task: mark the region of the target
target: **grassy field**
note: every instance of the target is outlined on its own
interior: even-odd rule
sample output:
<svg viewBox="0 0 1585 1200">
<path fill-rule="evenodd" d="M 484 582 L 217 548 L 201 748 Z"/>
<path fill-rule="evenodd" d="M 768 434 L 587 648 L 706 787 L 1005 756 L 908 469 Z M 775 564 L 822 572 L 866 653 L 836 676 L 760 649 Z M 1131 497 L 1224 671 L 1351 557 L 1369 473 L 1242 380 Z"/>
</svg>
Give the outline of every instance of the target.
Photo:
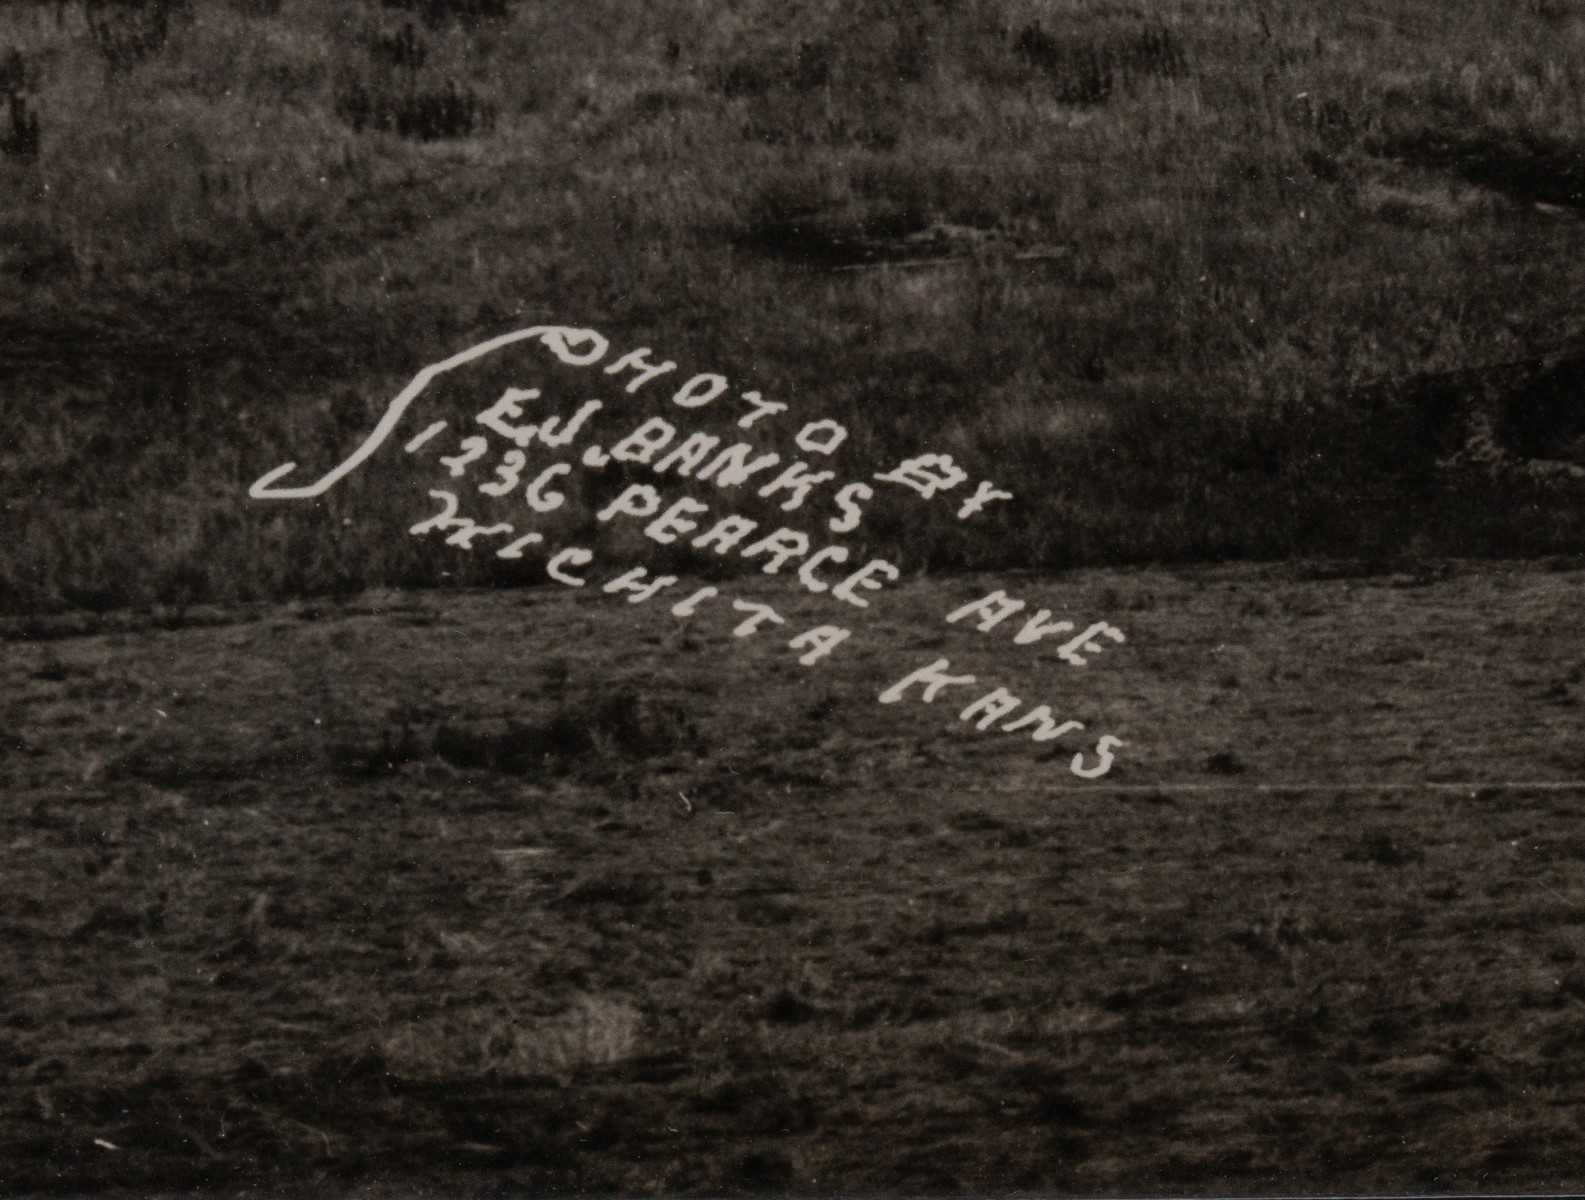
<svg viewBox="0 0 1585 1200">
<path fill-rule="evenodd" d="M 1585 898 L 1579 872 L 1585 522 L 1585 9 L 1571 0 L 1328 1 L 767 0 L 0 0 L 0 1192 L 763 1193 L 1494 1191 L 1584 1187 Z M 842 548 L 901 568 L 862 612 L 743 558 L 669 546 L 597 511 L 635 479 L 815 533 L 827 496 L 803 510 L 622 462 L 570 472 L 540 548 L 515 561 L 409 534 L 453 485 L 479 521 L 539 522 L 521 490 L 479 494 L 507 443 L 457 477 L 442 462 L 504 386 L 543 386 L 550 412 L 607 404 L 570 458 L 657 413 L 733 440 L 738 409 L 688 411 L 528 343 L 445 376 L 382 454 L 319 499 L 250 500 L 249 485 L 289 461 L 301 483 L 353 450 L 419 370 L 502 333 L 544 323 L 600 330 L 616 355 L 638 347 L 791 407 L 749 439 L 786 456 L 800 423 L 829 417 L 851 433 L 829 467 L 855 481 L 928 450 L 1015 494 L 976 518 L 884 486 Z M 877 703 L 885 686 L 938 657 L 1087 728 L 1043 743 L 960 719 L 954 698 Z M 1087 666 L 942 616 L 994 589 L 1128 634 Z M 726 600 L 686 617 L 603 593 L 600 582 L 636 564 L 776 607 L 786 625 L 739 637 Z M 834 620 L 852 633 L 824 662 L 800 666 L 792 634 Z M 546 551 L 588 546 L 590 587 L 546 586 Z M 1125 744 L 1103 779 L 1073 773 L 1103 732 Z M 403 439 L 441 417 L 447 434 L 404 454 Z"/>
<path fill-rule="evenodd" d="M 0 316 L 0 608 L 11 612 L 261 599 L 417 581 L 402 553 L 370 550 L 354 561 L 322 538 L 285 534 L 240 493 L 264 468 L 367 423 L 418 367 L 495 333 L 545 319 L 601 328 L 851 425 L 875 460 L 926 445 L 1005 476 L 1021 503 L 997 537 L 964 540 L 929 522 L 885 531 L 909 567 L 1058 567 L 1086 563 L 1334 556 L 1381 559 L 1580 552 L 1581 311 L 1585 16 L 1567 1 L 1343 4 L 1177 2 L 1140 7 L 1024 0 L 838 4 L 358 3 L 348 0 L 10 2 L 0 11 Z"/>
<path fill-rule="evenodd" d="M 268 1189 L 304 1194 L 1137 1192 L 1577 1190 L 1585 1181 L 1578 1117 L 1585 1098 L 1585 845 L 1574 822 L 1584 759 L 1577 734 L 1585 652 L 1575 621 L 1582 574 L 1496 566 L 1352 580 L 1278 568 L 1076 572 L 1062 581 L 1017 581 L 1056 609 L 1126 612 L 1131 641 L 1077 683 L 1049 648 L 1018 666 L 995 640 L 938 617 L 1007 577 L 927 582 L 877 596 L 873 623 L 824 663 L 801 668 L 774 635 L 733 639 L 730 619 L 547 589 L 367 594 L 354 602 L 198 612 L 171 629 L 119 613 L 99 630 L 11 623 L 0 659 L 1 740 L 0 1191 Z M 876 693 L 915 661 L 937 656 L 1044 694 L 1131 744 L 1111 775 L 1087 784 L 1064 769 L 1080 738 L 1045 746 L 974 732 L 946 700 L 880 705 Z M 812 619 L 821 601 L 768 581 L 747 581 L 744 593 Z"/>
</svg>

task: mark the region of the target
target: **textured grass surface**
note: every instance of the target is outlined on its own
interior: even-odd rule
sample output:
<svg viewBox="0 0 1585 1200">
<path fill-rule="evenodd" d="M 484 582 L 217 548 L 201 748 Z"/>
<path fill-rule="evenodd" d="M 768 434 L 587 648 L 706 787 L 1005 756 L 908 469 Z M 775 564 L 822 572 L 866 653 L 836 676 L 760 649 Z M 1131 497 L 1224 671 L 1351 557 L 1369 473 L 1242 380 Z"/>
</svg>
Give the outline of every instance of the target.
<svg viewBox="0 0 1585 1200">
<path fill-rule="evenodd" d="M 930 581 L 878 596 L 875 620 L 823 664 L 803 669 L 772 635 L 733 639 L 730 619 L 552 591 L 373 594 L 353 604 L 194 612 L 184 628 L 135 627 L 115 614 L 97 634 L 40 620 L 2 656 L 0 984 L 0 1188 L 189 1188 L 744 1192 L 1535 1190 L 1579 1188 L 1585 954 L 1576 791 L 1545 787 L 1585 776 L 1577 733 L 1585 650 L 1574 628 L 1581 573 L 1499 565 L 1354 579 L 1289 569 L 1104 572 L 994 580 L 1064 613 L 1103 611 L 1128 629 L 1130 642 L 1082 671 L 939 619 L 991 580 Z M 1071 751 L 968 730 L 948 701 L 880 706 L 875 693 L 914 661 L 939 656 L 1062 706 L 1130 742 L 1111 775 L 1086 785 L 1064 769 Z M 547 758 L 458 766 L 471 747 L 560 720 L 591 734 Z M 801 618 L 820 602 L 759 584 L 744 592 Z"/>
<path fill-rule="evenodd" d="M 107 3 L 9 4 L 0 13 L 1 82 L 38 151 L 0 155 L 0 492 L 8 535 L 0 549 L 0 604 L 11 611 L 274 597 L 409 582 L 401 554 L 370 553 L 352 567 L 279 546 L 256 554 L 262 521 L 239 497 L 262 466 L 361 424 L 419 365 L 528 320 L 569 320 L 730 373 L 809 412 L 848 420 L 878 452 L 932 445 L 1007 473 L 1024 513 L 1001 537 L 962 544 L 929 525 L 896 531 L 911 563 L 978 567 L 1302 555 L 1388 556 L 1579 551 L 1579 479 L 1526 464 L 1578 462 L 1578 404 L 1544 409 L 1547 437 L 1521 439 L 1504 470 L 1442 473 L 1483 411 L 1500 431 L 1527 418 L 1529 399 L 1460 386 L 1427 398 L 1417 384 L 1573 343 L 1583 297 L 1577 170 L 1582 19 L 1570 6 L 1392 3 L 1362 15 L 1343 5 L 1158 5 L 1141 14 L 1094 3 L 744 4 L 724 14 L 671 3 L 389 7 L 332 0 L 137 6 Z"/>
<path fill-rule="evenodd" d="M 0 1190 L 944 1192 L 1578 1190 L 1585 964 L 1576 816 L 1582 679 L 1577 559 L 1448 566 L 1441 556 L 1579 554 L 1585 423 L 1580 169 L 1585 20 L 1573 5 L 1206 3 L 689 4 L 103 0 L 0 5 Z M 1013 490 L 1018 502 L 968 525 L 917 504 L 877 505 L 849 544 L 906 568 L 826 663 L 802 668 L 785 640 L 835 612 L 830 598 L 712 564 L 723 591 L 776 604 L 786 628 L 734 639 L 731 617 L 542 587 L 544 572 L 406 536 L 440 468 L 394 453 L 314 506 L 248 502 L 246 485 L 285 460 L 328 467 L 420 367 L 507 329 L 547 320 L 589 326 L 851 427 L 844 479 L 929 448 Z M 883 686 L 937 657 L 1090 727 L 1053 744 L 970 729 L 951 700 L 878 705 Z M 1129 634 L 1084 670 L 940 618 L 994 587 Z M 586 538 L 599 562 L 693 572 L 626 525 L 599 532 L 590 511 L 625 475 L 578 476 L 557 536 Z M 1103 731 L 1128 743 L 1106 778 L 1084 784 L 1067 767 Z M 1067 571 L 1076 564 L 1306 558 L 1297 566 Z M 459 377 L 444 413 L 468 419 L 503 382 Z M 625 426 L 665 402 L 644 395 L 619 412 Z"/>
</svg>

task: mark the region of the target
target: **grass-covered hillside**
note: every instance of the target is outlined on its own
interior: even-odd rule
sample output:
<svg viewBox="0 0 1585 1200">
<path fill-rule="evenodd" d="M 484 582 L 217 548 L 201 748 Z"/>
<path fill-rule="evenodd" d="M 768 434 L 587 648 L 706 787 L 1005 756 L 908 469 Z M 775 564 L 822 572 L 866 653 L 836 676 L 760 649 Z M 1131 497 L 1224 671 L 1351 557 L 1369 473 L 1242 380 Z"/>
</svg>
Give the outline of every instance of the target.
<svg viewBox="0 0 1585 1200">
<path fill-rule="evenodd" d="M 339 548 L 327 530 L 246 500 L 245 486 L 267 468 L 365 428 L 418 368 L 486 337 L 544 319 L 591 326 L 848 424 L 867 454 L 944 450 L 1015 490 L 1019 503 L 971 538 L 922 522 L 869 530 L 908 566 L 1008 566 L 1240 557 L 1573 553 L 1583 548 L 1579 337 L 1585 287 L 1585 9 L 1566 0 L 1343 3 L 975 0 L 628 4 L 601 0 L 8 0 L 0 13 L 0 602 L 7 612 L 281 596 L 438 579 L 455 564 L 438 553 L 416 565 L 400 537 Z"/>
</svg>

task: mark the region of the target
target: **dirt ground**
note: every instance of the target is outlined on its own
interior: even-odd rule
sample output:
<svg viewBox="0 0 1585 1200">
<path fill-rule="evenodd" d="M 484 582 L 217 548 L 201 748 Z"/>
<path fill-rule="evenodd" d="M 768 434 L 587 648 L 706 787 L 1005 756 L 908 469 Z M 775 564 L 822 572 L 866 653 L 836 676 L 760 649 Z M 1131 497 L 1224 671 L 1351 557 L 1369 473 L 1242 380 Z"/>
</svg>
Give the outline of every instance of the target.
<svg viewBox="0 0 1585 1200">
<path fill-rule="evenodd" d="M 338 603 L 10 623 L 0 666 L 0 1191 L 538 1192 L 1379 1191 L 1558 1189 L 1585 1186 L 1585 884 L 1582 569 L 1500 563 L 1371 576 L 1270 567 L 919 579 L 879 595 L 847 644 L 807 668 L 785 642 L 830 614 L 830 602 L 755 579 L 721 585 L 788 615 L 777 631 L 733 638 L 734 615 L 703 607 L 694 618 L 569 588 L 376 594 Z M 970 727 L 952 696 L 879 705 L 882 688 L 938 657 L 1089 727 L 1052 743 Z M 1058 660 L 1053 639 L 1028 647 L 941 618 L 994 586 L 1075 619 L 1111 620 L 1129 637 L 1081 669 Z M 1105 732 L 1128 743 L 1104 778 L 1077 779 L 1067 765 Z"/>
</svg>

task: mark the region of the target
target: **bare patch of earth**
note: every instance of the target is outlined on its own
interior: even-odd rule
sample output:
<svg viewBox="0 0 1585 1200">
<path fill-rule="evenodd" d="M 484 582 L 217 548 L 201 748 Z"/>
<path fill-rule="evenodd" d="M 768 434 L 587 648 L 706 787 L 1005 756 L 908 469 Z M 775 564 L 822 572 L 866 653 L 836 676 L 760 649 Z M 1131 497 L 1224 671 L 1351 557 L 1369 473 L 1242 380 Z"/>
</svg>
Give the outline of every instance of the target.
<svg viewBox="0 0 1585 1200">
<path fill-rule="evenodd" d="M 1259 567 L 919 580 L 882 594 L 828 661 L 802 668 L 786 638 L 834 616 L 832 602 L 752 579 L 722 589 L 779 608 L 787 626 L 740 640 L 721 610 L 680 622 L 663 607 L 559 590 L 373 594 L 347 604 L 264 608 L 49 638 L 14 623 L 0 660 L 0 1191 L 189 1189 L 816 1192 L 1564 1189 L 1585 1182 L 1578 1130 L 1585 1089 L 1585 847 L 1579 702 L 1585 686 L 1580 569 L 1472 564 L 1374 577 Z M 881 688 L 935 657 L 1088 724 L 1055 744 L 969 728 L 951 698 L 878 705 Z M 943 614 L 997 586 L 1070 619 L 1110 619 L 1130 638 L 1079 670 L 1039 645 L 943 623 Z M 1087 783 L 1066 768 L 1103 731 L 1129 743 L 1111 774 Z"/>
</svg>

